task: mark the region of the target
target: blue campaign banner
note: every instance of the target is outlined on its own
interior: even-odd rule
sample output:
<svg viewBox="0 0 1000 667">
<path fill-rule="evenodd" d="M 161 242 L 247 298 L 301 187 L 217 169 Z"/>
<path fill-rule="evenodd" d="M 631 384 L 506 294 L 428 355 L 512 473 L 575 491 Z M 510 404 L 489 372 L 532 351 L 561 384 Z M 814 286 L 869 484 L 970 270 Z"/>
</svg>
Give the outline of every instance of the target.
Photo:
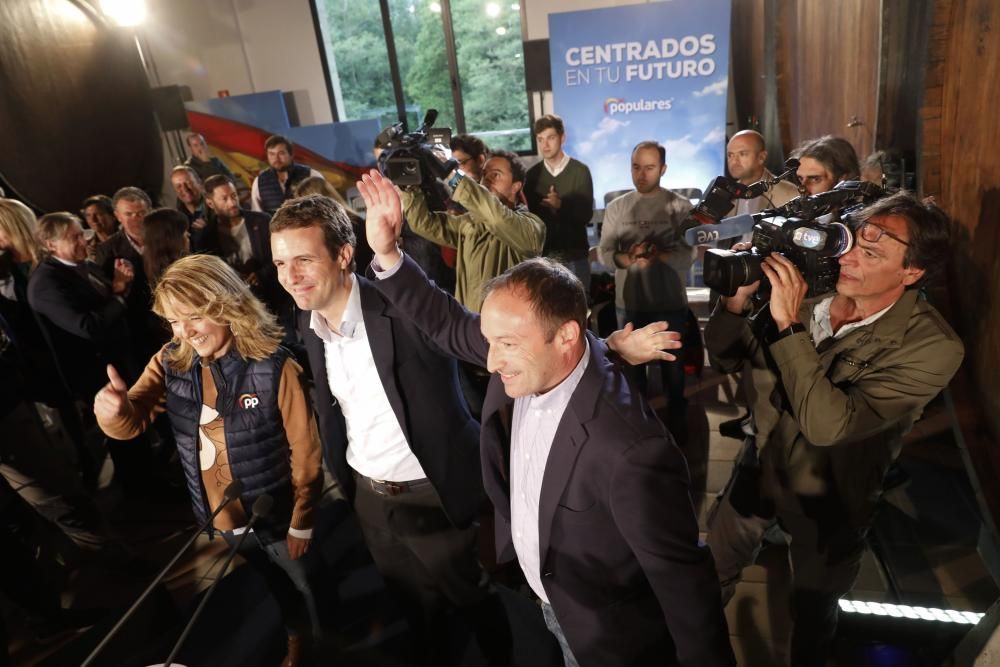
<svg viewBox="0 0 1000 667">
<path fill-rule="evenodd" d="M 705 188 L 712 178 L 724 173 L 725 131 L 728 84 L 729 38 L 731 0 L 669 0 L 669 1 L 549 15 L 550 53 L 555 113 L 564 119 L 566 130 L 566 152 L 590 167 L 598 207 L 603 206 L 603 193 L 631 188 L 630 155 L 633 146 L 643 140 L 656 140 L 665 146 L 668 169 L 661 185 L 668 188 Z"/>
</svg>

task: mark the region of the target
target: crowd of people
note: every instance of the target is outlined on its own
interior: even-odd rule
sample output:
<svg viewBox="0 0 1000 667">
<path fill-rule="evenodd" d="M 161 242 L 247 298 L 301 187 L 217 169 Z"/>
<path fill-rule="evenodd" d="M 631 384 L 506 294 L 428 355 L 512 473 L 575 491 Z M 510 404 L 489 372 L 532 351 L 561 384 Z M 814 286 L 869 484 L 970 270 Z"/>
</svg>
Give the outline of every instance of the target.
<svg viewBox="0 0 1000 667">
<path fill-rule="evenodd" d="M 0 365 L 5 409 L 38 402 L 54 407 L 74 447 L 66 490 L 74 516 L 100 525 L 93 499 L 101 464 L 86 436 L 99 428 L 114 466 L 115 483 L 127 497 L 146 498 L 163 490 L 162 461 L 172 460 L 195 518 L 228 541 L 261 576 L 280 607 L 289 639 L 284 665 L 308 664 L 328 650 L 310 553 L 327 473 L 356 513 L 368 551 L 409 626 L 415 665 L 448 665 L 450 612 L 460 611 L 489 665 L 511 665 L 514 624 L 497 596 L 500 587 L 519 589 L 531 599 L 565 665 L 735 665 L 723 609 L 766 533 L 786 540 L 793 571 L 791 665 L 823 665 L 837 627 L 837 602 L 853 585 L 884 474 L 925 405 L 949 382 L 964 357 L 962 344 L 920 290 L 948 261 L 948 220 L 939 209 L 903 191 L 879 200 L 859 215 L 852 249 L 841 257 L 836 292 L 808 301 L 800 269 L 777 253 L 762 261 L 771 296 L 763 310 L 754 305 L 757 282 L 716 301 L 703 340 L 714 368 L 741 376 L 749 412 L 736 426 L 744 442 L 731 478 L 709 513 L 707 544 L 700 540 L 684 452 L 651 406 L 647 367 L 659 368 L 671 426 L 686 415 L 684 368 L 673 352 L 701 333 L 688 327 L 687 274 L 697 252 L 683 240 L 693 220 L 691 200 L 661 186 L 669 156 L 655 140 L 635 145 L 629 166 L 635 188 L 608 202 L 596 244 L 587 233 L 595 210 L 589 168 L 563 151 L 567 130 L 559 117 L 545 114 L 533 127 L 542 159 L 527 170 L 519 157 L 464 134 L 452 138 L 451 153 L 459 167 L 433 189 L 399 189 L 374 169 L 357 186 L 366 208 L 356 212 L 319 172 L 295 161 L 292 141 L 275 135 L 263 146 L 268 165 L 249 185 L 212 155 L 200 134 L 187 136 L 192 157 L 169 174 L 177 205 L 155 209 L 148 193 L 131 186 L 85 199 L 79 212 L 36 214 L 14 199 L 0 199 Z M 861 167 L 850 143 L 828 135 L 800 145 L 798 174 L 733 207 L 732 214 L 757 212 L 859 177 Z M 730 177 L 746 185 L 770 178 L 764 137 L 750 129 L 731 136 L 726 151 Z M 591 271 L 596 260 L 613 272 L 618 330 L 602 339 L 591 330 Z M 23 578 L 2 574 L 3 590 L 30 614 L 65 623 L 58 597 L 26 594 Z M 244 540 L 255 501 L 265 494 L 275 505 Z M 6 557 L 22 572 L 33 569 L 29 540 Z M 0 513 L 31 512 L 2 486 Z M 481 526 L 493 526 L 493 553 L 482 553 Z M 224 504 L 226 489 L 237 479 L 243 486 L 237 502 Z"/>
</svg>

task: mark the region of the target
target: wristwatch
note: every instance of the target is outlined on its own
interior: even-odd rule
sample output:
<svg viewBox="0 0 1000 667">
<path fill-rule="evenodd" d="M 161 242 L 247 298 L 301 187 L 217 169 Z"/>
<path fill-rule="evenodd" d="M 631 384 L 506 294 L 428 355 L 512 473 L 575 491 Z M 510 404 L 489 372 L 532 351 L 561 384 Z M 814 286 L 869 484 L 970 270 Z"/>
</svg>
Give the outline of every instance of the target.
<svg viewBox="0 0 1000 667">
<path fill-rule="evenodd" d="M 773 343 L 781 340 L 788 336 L 798 333 L 803 333 L 807 332 L 807 329 L 803 323 L 799 322 L 793 322 L 787 327 L 776 332 L 771 342 Z"/>
</svg>

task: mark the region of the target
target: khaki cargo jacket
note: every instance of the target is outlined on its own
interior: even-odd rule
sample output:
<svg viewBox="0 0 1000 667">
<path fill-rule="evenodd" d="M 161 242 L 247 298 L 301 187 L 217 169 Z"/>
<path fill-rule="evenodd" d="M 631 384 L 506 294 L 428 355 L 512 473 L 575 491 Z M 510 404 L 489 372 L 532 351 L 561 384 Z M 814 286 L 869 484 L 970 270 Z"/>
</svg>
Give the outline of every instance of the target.
<svg viewBox="0 0 1000 667">
<path fill-rule="evenodd" d="M 468 309 L 479 312 L 482 299 L 481 292 L 483 284 L 524 260 L 542 254 L 546 229 L 544 223 L 520 203 L 512 210 L 481 185 L 469 178 L 463 178 L 455 189 L 452 199 L 467 209 L 468 213 L 456 215 L 440 212 L 433 213 L 428 210 L 421 192 L 404 192 L 402 199 L 405 219 L 415 233 L 437 244 L 457 248 L 456 279 L 456 299 Z"/>
<path fill-rule="evenodd" d="M 811 497 L 834 497 L 854 530 L 863 530 L 870 520 L 886 469 L 899 453 L 903 436 L 911 429 L 926 404 L 948 384 L 964 357 L 964 345 L 938 312 L 913 290 L 909 290 L 879 319 L 840 338 L 824 340 L 817 350 L 808 333 L 795 333 L 771 344 L 756 339 L 746 318 L 728 312 L 720 305 L 705 328 L 705 342 L 713 368 L 726 373 L 743 371 L 743 384 L 754 419 L 762 471 L 760 494 L 776 502 L 780 513 L 782 506 L 808 512 Z M 800 309 L 800 319 L 808 328 L 816 301 L 808 301 Z"/>
</svg>

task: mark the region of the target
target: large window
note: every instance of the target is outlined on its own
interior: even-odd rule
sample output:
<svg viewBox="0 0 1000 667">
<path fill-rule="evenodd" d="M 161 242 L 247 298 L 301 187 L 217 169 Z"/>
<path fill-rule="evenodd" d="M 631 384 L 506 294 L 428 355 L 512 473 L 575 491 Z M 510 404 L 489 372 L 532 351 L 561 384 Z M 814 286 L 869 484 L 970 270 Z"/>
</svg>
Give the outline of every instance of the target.
<svg viewBox="0 0 1000 667">
<path fill-rule="evenodd" d="M 476 0 L 314 0 L 337 114 L 341 120 L 380 118 L 384 124 L 396 122 L 403 111 L 410 129 L 417 127 L 426 111 L 432 107 L 440 112 L 435 126 L 478 135 L 492 147 L 524 151 L 532 148 L 524 76 L 519 3 Z"/>
</svg>

